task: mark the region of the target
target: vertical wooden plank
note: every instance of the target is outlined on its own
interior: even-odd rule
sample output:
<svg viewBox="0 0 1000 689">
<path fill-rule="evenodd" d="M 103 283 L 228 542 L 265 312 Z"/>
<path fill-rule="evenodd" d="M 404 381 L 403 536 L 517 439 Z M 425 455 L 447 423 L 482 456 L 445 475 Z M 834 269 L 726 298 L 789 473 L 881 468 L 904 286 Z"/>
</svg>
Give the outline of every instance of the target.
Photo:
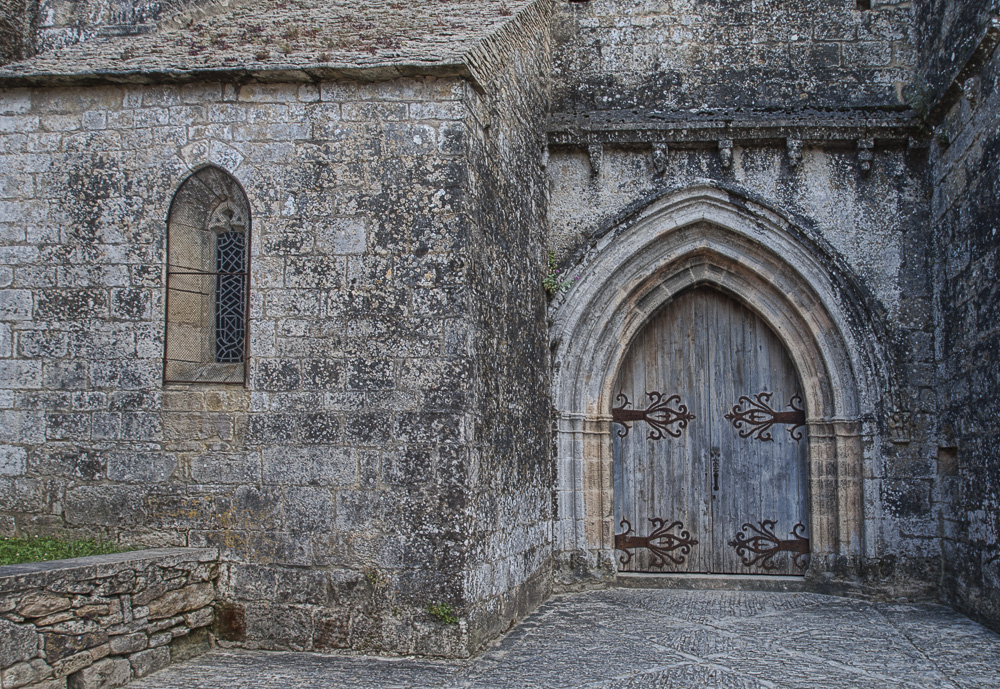
<svg viewBox="0 0 1000 689">
<path fill-rule="evenodd" d="M 711 572 L 718 572 L 723 565 L 723 557 L 716 527 L 717 523 L 724 518 L 725 512 L 720 501 L 723 497 L 724 474 L 723 461 L 722 429 L 719 423 L 722 417 L 720 410 L 730 377 L 728 373 L 731 344 L 728 336 L 727 315 L 720 307 L 720 300 L 710 293 L 706 293 L 706 310 L 711 320 L 711 332 L 706 345 L 708 349 L 711 372 L 708 390 L 709 408 L 708 446 L 707 487 L 711 512 Z M 719 474 L 716 479 L 715 465 L 717 461 Z M 714 490 L 717 483 L 719 490 Z"/>
<path fill-rule="evenodd" d="M 720 400 L 718 422 L 720 428 L 725 424 L 725 442 L 720 448 L 720 490 L 717 499 L 720 514 L 715 533 L 718 552 L 719 567 L 717 571 L 731 573 L 740 571 L 734 549 L 729 544 L 742 522 L 748 493 L 754 488 L 746 484 L 755 480 L 749 476 L 748 462 L 753 458 L 743 440 L 725 418 L 725 414 L 753 383 L 748 359 L 752 352 L 753 343 L 746 326 L 745 314 L 732 299 L 725 298 L 720 304 L 720 310 L 725 314 L 723 320 L 725 334 L 720 336 L 721 341 L 729 343 L 720 374 L 725 380 L 725 400 Z"/>
<path fill-rule="evenodd" d="M 630 520 L 634 533 L 644 534 L 645 515 L 649 508 L 645 496 L 646 469 L 649 463 L 646 451 L 648 446 L 645 441 L 646 429 L 642 423 L 633 423 L 629 437 L 633 452 L 634 461 L 632 466 L 633 478 L 632 488 L 633 492 Z M 649 345 L 649 330 L 647 327 L 637 339 L 638 349 L 634 352 L 633 369 L 633 384 L 628 393 L 634 408 L 643 408 L 645 403 L 644 393 L 646 382 L 645 352 Z M 638 571 L 649 571 L 649 558 L 647 552 L 638 549 L 633 552 L 634 565 Z"/>
<path fill-rule="evenodd" d="M 711 498 L 711 432 L 714 421 L 714 406 L 711 391 L 714 365 L 710 345 L 715 327 L 714 318 L 714 301 L 710 292 L 703 289 L 694 290 L 692 319 L 697 322 L 697 340 L 692 347 L 693 358 L 691 368 L 694 373 L 694 380 L 691 388 L 692 404 L 697 410 L 697 427 L 692 435 L 692 498 L 698 502 L 697 528 L 699 544 L 699 572 L 714 572 L 715 547 L 712 531 L 713 509 Z"/>
</svg>

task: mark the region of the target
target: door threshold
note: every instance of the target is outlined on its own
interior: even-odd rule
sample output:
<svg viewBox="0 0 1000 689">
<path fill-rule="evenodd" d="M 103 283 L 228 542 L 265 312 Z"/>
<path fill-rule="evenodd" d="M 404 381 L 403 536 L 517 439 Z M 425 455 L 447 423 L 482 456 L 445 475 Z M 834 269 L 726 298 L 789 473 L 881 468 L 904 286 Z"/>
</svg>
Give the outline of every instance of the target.
<svg viewBox="0 0 1000 689">
<path fill-rule="evenodd" d="M 643 573 L 621 572 L 616 575 L 616 585 L 625 588 L 661 588 L 703 590 L 729 590 L 783 592 L 807 592 L 815 589 L 803 576 L 781 575 L 704 574 L 688 573 Z"/>
</svg>

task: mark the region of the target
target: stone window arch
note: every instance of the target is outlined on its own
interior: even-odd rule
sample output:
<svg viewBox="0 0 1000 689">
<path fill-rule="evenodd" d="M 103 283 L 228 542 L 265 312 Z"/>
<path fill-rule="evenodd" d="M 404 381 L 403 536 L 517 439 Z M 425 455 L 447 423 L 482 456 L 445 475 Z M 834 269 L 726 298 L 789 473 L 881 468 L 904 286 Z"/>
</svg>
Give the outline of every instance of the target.
<svg viewBox="0 0 1000 689">
<path fill-rule="evenodd" d="M 182 383 L 245 383 L 248 357 L 249 253 L 251 214 L 248 199 L 238 182 L 228 173 L 218 167 L 208 166 L 194 172 L 179 187 L 170 205 L 167 229 L 167 276 L 164 381 Z"/>
</svg>

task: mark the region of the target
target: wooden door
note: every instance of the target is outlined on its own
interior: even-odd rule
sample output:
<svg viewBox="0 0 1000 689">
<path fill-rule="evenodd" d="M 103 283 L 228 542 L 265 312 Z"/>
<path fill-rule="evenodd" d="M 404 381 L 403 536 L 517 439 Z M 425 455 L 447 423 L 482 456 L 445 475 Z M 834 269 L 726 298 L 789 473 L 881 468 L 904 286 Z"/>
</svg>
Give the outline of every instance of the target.
<svg viewBox="0 0 1000 689">
<path fill-rule="evenodd" d="M 713 289 L 702 286 L 680 294 L 649 321 L 630 346 L 617 378 L 613 430 L 615 514 L 620 571 L 779 574 L 802 574 L 808 562 L 806 444 L 800 380 L 783 343 L 757 315 L 737 301 Z"/>
</svg>

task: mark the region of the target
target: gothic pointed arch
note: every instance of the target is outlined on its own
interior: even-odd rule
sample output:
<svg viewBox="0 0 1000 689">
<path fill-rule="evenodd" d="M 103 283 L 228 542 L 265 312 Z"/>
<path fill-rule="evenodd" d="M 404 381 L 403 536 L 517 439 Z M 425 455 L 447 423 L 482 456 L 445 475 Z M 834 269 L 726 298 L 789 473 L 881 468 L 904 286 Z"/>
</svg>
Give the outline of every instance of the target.
<svg viewBox="0 0 1000 689">
<path fill-rule="evenodd" d="M 587 562 L 590 572 L 614 569 L 611 411 L 615 403 L 613 385 L 629 345 L 652 316 L 681 291 L 706 285 L 725 293 L 754 311 L 783 342 L 802 381 L 809 446 L 807 455 L 813 575 L 860 562 L 866 542 L 862 500 L 867 451 L 877 440 L 872 423 L 884 395 L 891 395 L 877 321 L 856 292 L 860 287 L 834 253 L 804 228 L 762 204 L 707 184 L 668 193 L 627 215 L 598 236 L 593 247 L 574 271 L 580 276 L 574 288 L 552 304 L 553 397 L 556 419 L 557 488 L 556 549 L 565 562 Z"/>
<path fill-rule="evenodd" d="M 167 222 L 166 325 L 164 364 L 164 382 L 201 383 L 244 383 L 246 379 L 249 290 L 249 250 L 251 215 L 248 199 L 238 181 L 227 172 L 215 166 L 206 166 L 192 173 L 179 187 L 171 203 Z"/>
</svg>

